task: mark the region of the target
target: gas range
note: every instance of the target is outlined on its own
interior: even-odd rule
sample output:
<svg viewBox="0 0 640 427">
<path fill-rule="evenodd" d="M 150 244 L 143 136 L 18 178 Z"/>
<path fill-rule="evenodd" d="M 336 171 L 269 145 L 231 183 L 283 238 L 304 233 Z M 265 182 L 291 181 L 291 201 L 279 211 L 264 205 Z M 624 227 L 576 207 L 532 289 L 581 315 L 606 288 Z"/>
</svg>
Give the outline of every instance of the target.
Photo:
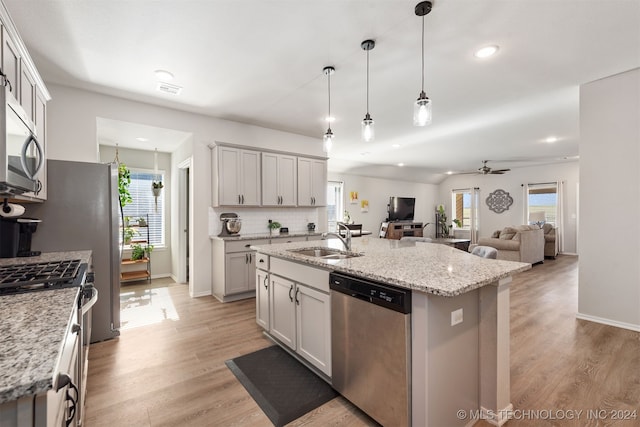
<svg viewBox="0 0 640 427">
<path fill-rule="evenodd" d="M 64 260 L 62 261 L 54 261 L 25 264 L 17 264 L 0 266 L 0 296 L 54 289 L 59 289 L 73 287 L 84 287 L 87 276 L 87 264 L 80 261 L 82 260 Z"/>
</svg>

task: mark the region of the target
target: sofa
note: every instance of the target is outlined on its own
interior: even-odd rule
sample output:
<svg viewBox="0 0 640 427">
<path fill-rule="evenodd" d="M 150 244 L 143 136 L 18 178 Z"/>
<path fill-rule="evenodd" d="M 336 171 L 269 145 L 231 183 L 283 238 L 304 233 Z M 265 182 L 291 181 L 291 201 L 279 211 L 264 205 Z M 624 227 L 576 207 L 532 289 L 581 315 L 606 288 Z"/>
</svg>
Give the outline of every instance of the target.
<svg viewBox="0 0 640 427">
<path fill-rule="evenodd" d="M 558 247 L 558 242 L 556 238 L 556 229 L 551 224 L 546 223 L 542 227 L 544 235 L 545 244 L 544 245 L 544 256 L 547 258 L 551 258 L 555 259 L 559 252 Z"/>
<path fill-rule="evenodd" d="M 479 237 L 477 245 L 493 247 L 498 250 L 497 259 L 501 260 L 516 261 L 534 264 L 544 261 L 545 251 L 545 246 L 544 231 L 536 225 L 520 225 L 518 226 L 506 227 L 493 233 L 491 237 Z M 470 250 L 474 249 L 470 247 Z"/>
</svg>

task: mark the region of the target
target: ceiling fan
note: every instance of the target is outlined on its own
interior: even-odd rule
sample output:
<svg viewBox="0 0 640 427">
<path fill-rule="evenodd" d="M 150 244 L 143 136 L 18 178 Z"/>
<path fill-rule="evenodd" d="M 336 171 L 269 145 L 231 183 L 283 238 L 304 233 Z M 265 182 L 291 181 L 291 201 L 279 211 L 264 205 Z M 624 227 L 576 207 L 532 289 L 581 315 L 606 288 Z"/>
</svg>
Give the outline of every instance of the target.
<svg viewBox="0 0 640 427">
<path fill-rule="evenodd" d="M 489 160 L 484 160 L 482 161 L 483 165 L 476 171 L 470 172 L 463 172 L 460 174 L 480 174 L 484 175 L 491 174 L 503 174 L 506 172 L 510 171 L 510 169 L 494 169 L 490 168 L 487 164 Z"/>
</svg>

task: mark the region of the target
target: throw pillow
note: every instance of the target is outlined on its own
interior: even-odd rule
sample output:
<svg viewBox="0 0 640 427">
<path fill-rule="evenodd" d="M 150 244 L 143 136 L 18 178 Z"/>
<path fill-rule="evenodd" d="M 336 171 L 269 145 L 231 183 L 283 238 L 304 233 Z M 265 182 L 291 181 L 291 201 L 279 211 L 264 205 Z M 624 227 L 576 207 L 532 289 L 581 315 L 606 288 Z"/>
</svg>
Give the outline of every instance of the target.
<svg viewBox="0 0 640 427">
<path fill-rule="evenodd" d="M 548 234 L 553 228 L 552 224 L 546 223 L 542 226 L 543 231 L 544 229 L 544 234 Z"/>
<path fill-rule="evenodd" d="M 500 230 L 496 230 L 496 232 L 495 230 L 491 236 L 491 238 L 499 238 L 500 234 Z"/>
<path fill-rule="evenodd" d="M 517 230 L 511 227 L 505 227 L 500 233 L 499 238 L 503 240 L 510 240 L 514 237 L 517 232 Z"/>
</svg>

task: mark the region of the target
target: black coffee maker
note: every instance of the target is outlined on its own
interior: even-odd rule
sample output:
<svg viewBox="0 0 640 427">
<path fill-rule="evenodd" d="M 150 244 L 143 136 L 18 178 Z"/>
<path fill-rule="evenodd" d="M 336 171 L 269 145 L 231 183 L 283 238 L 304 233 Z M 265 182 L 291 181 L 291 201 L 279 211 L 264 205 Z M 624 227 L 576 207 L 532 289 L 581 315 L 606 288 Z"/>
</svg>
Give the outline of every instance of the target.
<svg viewBox="0 0 640 427">
<path fill-rule="evenodd" d="M 31 251 L 31 245 L 32 235 L 36 230 L 38 224 L 42 220 L 27 218 L 0 218 L 0 258 L 7 258 L 37 256 L 40 255 L 41 251 Z"/>
</svg>

